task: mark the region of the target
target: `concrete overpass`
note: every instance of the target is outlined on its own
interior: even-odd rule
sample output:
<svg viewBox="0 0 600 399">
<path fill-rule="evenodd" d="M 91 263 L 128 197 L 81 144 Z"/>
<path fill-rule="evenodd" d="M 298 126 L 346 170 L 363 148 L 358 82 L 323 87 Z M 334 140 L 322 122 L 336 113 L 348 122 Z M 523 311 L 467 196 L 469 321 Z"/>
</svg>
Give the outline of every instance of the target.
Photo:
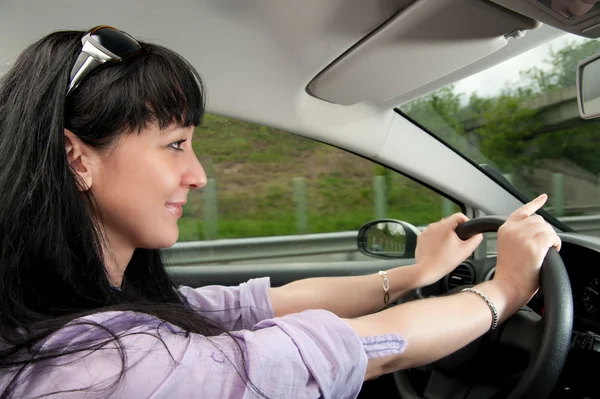
<svg viewBox="0 0 600 399">
<path fill-rule="evenodd" d="M 578 108 L 576 87 L 570 87 L 568 88 L 560 89 L 544 93 L 537 97 L 524 103 L 524 107 L 538 111 L 537 116 L 541 121 L 543 126 L 539 133 L 560 130 L 578 126 L 586 122 L 580 116 Z"/>
<path fill-rule="evenodd" d="M 542 128 L 536 133 L 547 133 L 579 126 L 591 122 L 585 120 L 580 117 L 577 102 L 576 87 L 569 87 L 544 93 L 537 97 L 523 103 L 523 107 L 538 111 L 537 116 L 542 123 Z M 469 132 L 477 129 L 485 124 L 485 120 L 481 119 L 477 120 L 473 119 L 461 122 L 465 127 L 465 131 Z"/>
</svg>

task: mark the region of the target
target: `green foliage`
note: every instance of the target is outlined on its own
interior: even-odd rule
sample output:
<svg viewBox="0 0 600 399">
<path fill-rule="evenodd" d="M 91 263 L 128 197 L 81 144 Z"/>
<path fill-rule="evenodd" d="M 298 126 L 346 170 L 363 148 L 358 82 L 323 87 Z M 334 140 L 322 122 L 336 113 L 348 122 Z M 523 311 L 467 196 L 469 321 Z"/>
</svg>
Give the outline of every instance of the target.
<svg viewBox="0 0 600 399">
<path fill-rule="evenodd" d="M 297 234 L 292 179 L 303 176 L 306 180 L 306 197 L 309 233 L 319 233 L 355 230 L 374 217 L 373 175 L 385 176 L 388 189 L 388 208 L 390 216 L 418 224 L 431 222 L 442 217 L 442 203 L 439 195 L 384 167 L 338 149 L 278 130 L 207 114 L 203 125 L 195 133 L 193 147 L 209 176 L 218 180 L 218 238 L 239 238 Z M 200 190 L 190 194 L 179 225 L 179 241 L 204 240 L 204 193 Z"/>
<path fill-rule="evenodd" d="M 600 120 L 592 120 L 583 122 L 577 127 L 558 130 L 550 133 L 537 136 L 532 140 L 539 149 L 539 152 L 544 154 L 544 158 L 549 159 L 567 159 L 582 168 L 596 175 L 600 175 Z"/>
<path fill-rule="evenodd" d="M 576 69 L 578 63 L 588 57 L 600 52 L 600 41 L 593 40 L 589 40 L 582 43 L 571 42 L 564 47 L 558 50 L 551 49 L 549 58 L 543 62 L 550 68 L 534 67 L 520 73 L 523 80 L 523 86 L 530 88 L 533 93 L 539 93 L 546 92 L 562 88 L 573 87 L 576 85 Z"/>
<path fill-rule="evenodd" d="M 516 85 L 506 89 L 494 98 L 484 98 L 473 93 L 467 101 L 463 101 L 464 93 L 457 93 L 454 86 L 447 87 L 401 107 L 405 113 L 452 146 L 478 163 L 489 163 L 503 172 L 527 177 L 544 161 L 550 159 L 565 159 L 593 173 L 600 173 L 600 133 L 597 122 L 579 122 L 576 126 L 546 131 L 535 109 L 530 108 L 527 102 L 543 93 L 566 88 L 575 87 L 576 69 L 578 62 L 600 51 L 600 41 L 591 40 L 579 43 L 573 42 L 558 50 L 551 50 L 549 58 L 544 61 L 545 66 L 537 66 L 521 72 L 521 81 Z"/>
<path fill-rule="evenodd" d="M 539 149 L 532 149 L 527 139 L 533 136 L 536 131 L 541 128 L 542 124 L 536 117 L 536 111 L 522 106 L 523 101 L 522 97 L 504 93 L 492 101 L 486 102 L 487 107 L 481 109 L 481 115 L 485 123 L 475 131 L 480 141 L 480 150 L 488 159 L 505 173 L 529 174 L 537 164 L 544 154 L 540 154 Z"/>
<path fill-rule="evenodd" d="M 480 99 L 471 98 L 468 106 L 461 105 L 463 94 L 455 92 L 455 86 L 449 86 L 416 100 L 402 107 L 403 111 L 412 119 L 459 151 L 475 159 L 480 158 L 474 138 L 470 131 L 469 126 L 480 121 L 481 114 L 478 110 Z"/>
<path fill-rule="evenodd" d="M 461 110 L 461 94 L 455 93 L 455 86 L 449 86 L 414 101 L 403 107 L 403 110 L 414 120 L 422 124 L 429 130 L 444 137 L 453 136 L 457 133 L 463 135 L 463 126 L 459 118 Z"/>
</svg>

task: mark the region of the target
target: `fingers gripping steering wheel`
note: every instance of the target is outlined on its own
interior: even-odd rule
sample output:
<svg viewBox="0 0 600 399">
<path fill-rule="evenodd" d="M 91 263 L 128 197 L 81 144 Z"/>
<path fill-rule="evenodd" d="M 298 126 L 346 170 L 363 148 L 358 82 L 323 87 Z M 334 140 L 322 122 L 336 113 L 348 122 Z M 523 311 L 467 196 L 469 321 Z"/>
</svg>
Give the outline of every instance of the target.
<svg viewBox="0 0 600 399">
<path fill-rule="evenodd" d="M 424 395 L 425 399 L 476 399 L 498 397 L 540 399 L 547 398 L 556 384 L 566 360 L 571 341 L 573 318 L 573 301 L 570 282 L 563 262 L 556 249 L 550 248 L 544 260 L 540 275 L 540 285 L 544 300 L 544 316 L 523 308 L 495 330 L 451 355 L 432 364 Z M 453 369 L 462 368 L 474 360 L 476 353 L 490 347 L 494 345 L 501 349 L 493 352 L 501 356 L 483 359 L 483 364 L 477 363 L 477 369 L 485 370 L 485 361 L 490 365 L 509 364 L 514 358 L 501 358 L 502 353 L 514 353 L 515 350 L 528 356 L 527 366 L 516 383 L 506 383 L 507 379 L 489 383 L 473 382 L 471 376 L 456 374 Z M 459 225 L 456 231 L 459 237 L 465 240 L 476 234 L 496 231 L 505 222 L 505 218 L 496 216 L 488 216 L 471 220 Z M 398 371 L 393 374 L 401 397 L 408 399 L 420 399 L 408 378 L 407 371 Z"/>
</svg>

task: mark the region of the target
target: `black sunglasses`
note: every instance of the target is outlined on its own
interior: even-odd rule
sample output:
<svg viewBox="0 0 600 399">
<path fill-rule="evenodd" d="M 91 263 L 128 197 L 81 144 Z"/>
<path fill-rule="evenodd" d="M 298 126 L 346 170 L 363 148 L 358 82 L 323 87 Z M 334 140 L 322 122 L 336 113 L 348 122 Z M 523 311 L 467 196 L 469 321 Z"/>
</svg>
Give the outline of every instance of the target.
<svg viewBox="0 0 600 399">
<path fill-rule="evenodd" d="M 82 49 L 71 71 L 69 84 L 66 95 L 67 96 L 76 88 L 89 73 L 107 62 L 116 63 L 140 53 L 142 48 L 140 44 L 132 37 L 128 34 L 115 28 L 108 26 L 98 26 L 91 29 L 82 39 Z"/>
</svg>

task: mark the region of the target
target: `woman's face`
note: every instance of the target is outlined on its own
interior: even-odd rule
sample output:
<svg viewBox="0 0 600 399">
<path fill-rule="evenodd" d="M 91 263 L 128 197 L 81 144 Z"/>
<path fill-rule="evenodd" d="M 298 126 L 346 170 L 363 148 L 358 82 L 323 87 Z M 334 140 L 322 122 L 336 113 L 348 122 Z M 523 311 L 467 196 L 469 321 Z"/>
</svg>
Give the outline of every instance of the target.
<svg viewBox="0 0 600 399">
<path fill-rule="evenodd" d="M 189 190 L 204 187 L 208 178 L 192 149 L 193 127 L 184 128 L 175 126 L 162 130 L 156 125 L 148 127 L 139 134 L 135 133 L 125 135 L 108 151 L 102 155 L 99 164 L 93 168 L 92 182 L 90 190 L 96 200 L 99 213 L 111 246 L 155 249 L 169 247 L 177 241 L 178 233 L 177 219 L 182 215 L 182 207 L 187 200 Z"/>
<path fill-rule="evenodd" d="M 594 7 L 600 0 L 552 0 L 552 7 L 560 12 L 569 12 L 575 16 L 583 16 Z"/>
</svg>

